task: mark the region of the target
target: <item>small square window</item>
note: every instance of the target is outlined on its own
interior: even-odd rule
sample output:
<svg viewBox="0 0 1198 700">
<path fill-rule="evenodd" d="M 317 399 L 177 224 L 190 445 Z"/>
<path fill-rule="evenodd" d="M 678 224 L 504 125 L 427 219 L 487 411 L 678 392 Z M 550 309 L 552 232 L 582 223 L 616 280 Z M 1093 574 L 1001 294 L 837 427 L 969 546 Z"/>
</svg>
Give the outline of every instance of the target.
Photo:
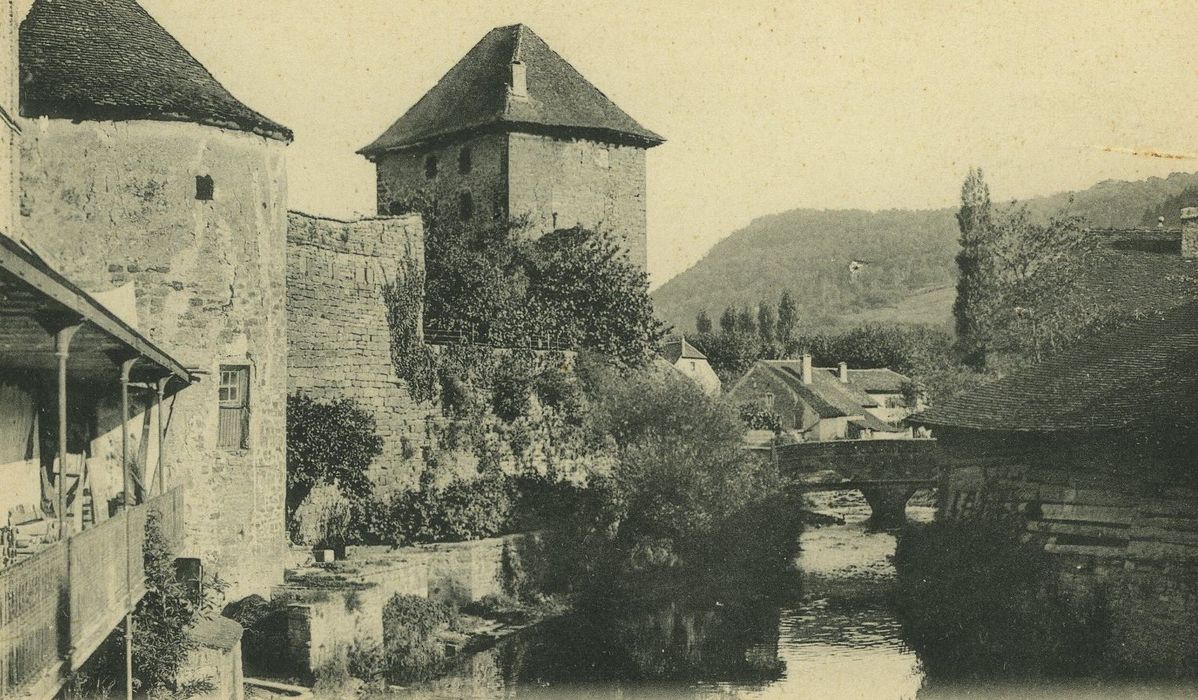
<svg viewBox="0 0 1198 700">
<path fill-rule="evenodd" d="M 208 175 L 200 175 L 196 177 L 196 199 L 202 201 L 210 201 L 214 199 L 214 181 L 212 177 Z"/>
<path fill-rule="evenodd" d="M 219 417 L 218 442 L 219 447 L 232 450 L 248 448 L 249 426 L 249 367 L 241 366 L 220 366 L 220 382 L 218 386 Z"/>
<path fill-rule="evenodd" d="M 429 179 L 435 178 L 438 173 L 438 160 L 436 155 L 431 155 L 431 154 L 426 157 L 424 162 L 425 176 Z"/>
<path fill-rule="evenodd" d="M 472 169 L 472 153 L 470 147 L 463 147 L 459 153 L 459 160 L 458 164 L 460 174 L 469 174 Z"/>
</svg>

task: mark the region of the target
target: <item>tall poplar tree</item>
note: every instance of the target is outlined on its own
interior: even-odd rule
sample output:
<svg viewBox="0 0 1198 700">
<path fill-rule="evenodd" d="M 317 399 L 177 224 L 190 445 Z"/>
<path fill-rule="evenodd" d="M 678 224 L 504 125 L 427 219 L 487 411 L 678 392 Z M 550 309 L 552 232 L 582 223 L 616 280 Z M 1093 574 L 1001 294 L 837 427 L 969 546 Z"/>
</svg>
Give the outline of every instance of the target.
<svg viewBox="0 0 1198 700">
<path fill-rule="evenodd" d="M 783 290 L 778 305 L 775 333 L 776 337 L 783 347 L 784 352 L 789 351 L 788 345 L 794 338 L 794 333 L 798 320 L 798 313 L 797 308 L 789 290 Z"/>
<path fill-rule="evenodd" d="M 989 189 L 980 168 L 971 169 L 962 186 L 960 207 L 957 217 L 960 233 L 961 248 L 956 258 L 959 271 L 956 299 L 953 308 L 958 345 L 967 364 L 980 368 L 985 365 L 992 320 L 991 306 L 995 303 L 999 290 L 994 261 L 994 250 L 996 235 Z"/>
</svg>

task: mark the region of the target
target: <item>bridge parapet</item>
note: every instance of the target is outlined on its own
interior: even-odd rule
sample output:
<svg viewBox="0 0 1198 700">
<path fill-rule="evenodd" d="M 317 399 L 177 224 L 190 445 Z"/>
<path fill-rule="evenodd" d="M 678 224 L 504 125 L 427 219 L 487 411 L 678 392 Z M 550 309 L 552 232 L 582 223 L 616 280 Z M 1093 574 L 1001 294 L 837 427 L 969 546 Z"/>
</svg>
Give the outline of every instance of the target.
<svg viewBox="0 0 1198 700">
<path fill-rule="evenodd" d="M 938 478 L 941 460 L 936 439 L 904 439 L 900 440 L 844 440 L 796 443 L 777 447 L 776 452 L 780 469 L 785 475 L 798 478 L 822 472 L 833 471 L 846 480 L 878 482 L 895 481 L 933 481 Z"/>
<path fill-rule="evenodd" d="M 781 472 L 802 492 L 826 490 L 853 489 L 862 491 L 871 507 L 871 522 L 878 527 L 891 528 L 903 524 L 906 502 L 918 488 L 934 486 L 939 483 L 942 460 L 936 439 L 905 439 L 901 440 L 845 440 L 798 443 L 776 447 L 776 455 Z"/>
</svg>

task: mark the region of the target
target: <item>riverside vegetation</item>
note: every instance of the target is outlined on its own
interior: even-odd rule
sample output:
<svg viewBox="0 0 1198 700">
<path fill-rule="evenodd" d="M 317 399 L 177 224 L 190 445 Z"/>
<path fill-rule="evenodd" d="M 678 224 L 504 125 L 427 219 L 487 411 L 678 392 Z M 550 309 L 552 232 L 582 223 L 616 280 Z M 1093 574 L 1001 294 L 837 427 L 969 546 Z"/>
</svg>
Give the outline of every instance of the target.
<svg viewBox="0 0 1198 700">
<path fill-rule="evenodd" d="M 426 600 L 399 596 L 388 605 L 384 626 L 405 628 L 387 635 L 385 649 L 351 649 L 337 668 L 319 669 L 330 685 L 352 675 L 372 682 L 409 683 L 436 673 L 445 661 L 441 636 L 461 631 L 460 613 L 522 624 L 562 613 L 566 604 L 587 609 L 655 605 L 684 598 L 695 606 L 765 598 L 784 588 L 775 584 L 790 570 L 800 524 L 775 466 L 740 448 L 745 425 L 732 407 L 711 399 L 683 377 L 650 361 L 662 330 L 652 315 L 645 274 L 630 263 L 608 235 L 577 229 L 558 231 L 531 243 L 519 235 L 518 226 L 502 224 L 447 225 L 433 220 L 428 231 L 427 281 L 411 273 L 387 293 L 396 370 L 418 399 L 439 407 L 446 424 L 431 447 L 410 455 L 419 470 L 416 489 L 384 496 L 374 494 L 363 474 L 377 448 L 371 417 L 350 401 L 320 402 L 298 394 L 289 400 L 288 503 L 297 504 L 318 485 L 337 491 L 341 504 L 324 512 L 311 543 L 340 550 L 351 544 L 402 545 L 466 540 L 534 530 L 543 532 L 538 570 L 513 572 L 507 591 L 457 611 Z M 422 316 L 477 339 L 430 350 L 418 333 Z M 525 461 L 534 427 L 551 435 L 548 464 Z M 252 635 L 266 635 L 279 618 L 265 605 L 244 618 Z M 550 330 L 578 352 L 521 350 Z M 474 473 L 462 473 L 453 452 L 473 453 Z M 289 506 L 292 533 L 307 530 Z M 507 345 L 499 352 L 485 343 Z"/>
</svg>

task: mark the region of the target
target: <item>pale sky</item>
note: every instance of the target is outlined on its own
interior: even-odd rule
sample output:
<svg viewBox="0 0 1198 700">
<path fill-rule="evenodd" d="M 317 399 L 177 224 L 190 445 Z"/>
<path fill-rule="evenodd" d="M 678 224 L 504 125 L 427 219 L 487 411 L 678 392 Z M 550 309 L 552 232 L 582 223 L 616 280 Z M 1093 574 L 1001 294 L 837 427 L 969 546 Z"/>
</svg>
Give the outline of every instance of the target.
<svg viewBox="0 0 1198 700">
<path fill-rule="evenodd" d="M 968 166 L 984 166 L 996 198 L 1005 199 L 1086 187 L 1106 178 L 1133 179 L 1198 168 L 1198 2 L 966 3 L 720 2 L 417 2 L 402 0 L 141 0 L 142 4 L 241 100 L 297 133 L 288 155 L 292 208 L 329 215 L 373 212 L 374 170 L 353 152 L 384 131 L 492 27 L 523 21 L 639 122 L 669 139 L 648 157 L 649 266 L 656 285 L 696 262 L 713 243 L 756 217 L 798 207 L 875 209 L 951 205 Z M 1103 147 L 1186 155 L 1172 159 L 1103 151 Z"/>
</svg>

